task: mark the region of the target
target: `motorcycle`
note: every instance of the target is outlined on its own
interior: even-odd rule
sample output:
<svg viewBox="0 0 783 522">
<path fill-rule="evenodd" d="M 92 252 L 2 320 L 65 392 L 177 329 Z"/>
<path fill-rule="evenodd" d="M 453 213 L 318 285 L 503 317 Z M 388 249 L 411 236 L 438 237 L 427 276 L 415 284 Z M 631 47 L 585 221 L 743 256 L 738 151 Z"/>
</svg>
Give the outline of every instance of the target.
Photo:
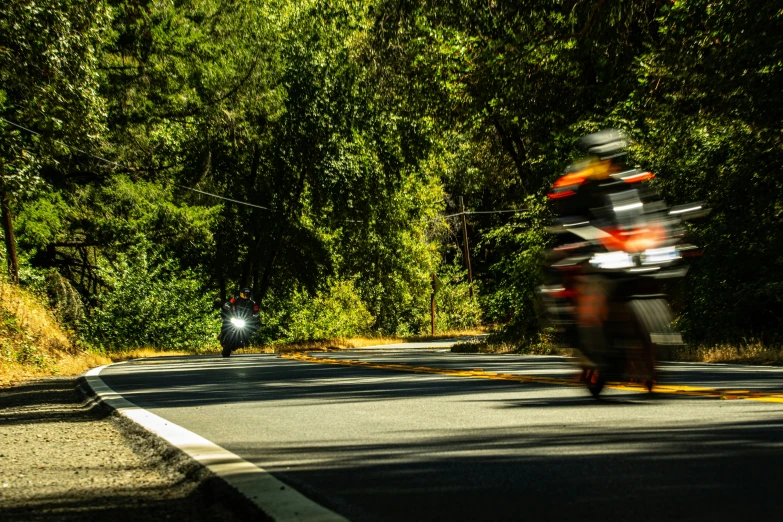
<svg viewBox="0 0 783 522">
<path fill-rule="evenodd" d="M 652 190 L 643 187 L 641 182 L 654 177 L 650 172 L 632 169 L 612 175 L 609 183 L 621 184 L 604 195 L 605 207 L 591 209 L 590 218 L 560 218 L 548 231 L 557 235 L 556 244 L 549 253 L 547 270 L 550 281 L 538 289 L 546 311 L 567 345 L 578 349 L 581 356 L 581 378 L 594 397 L 598 397 L 607 382 L 631 381 L 640 382 L 651 392 L 656 380 L 656 353 L 660 348 L 683 345 L 682 337 L 671 324 L 673 318 L 663 286 L 666 281 L 684 277 L 688 270 L 685 259 L 698 253 L 697 247 L 684 242 L 683 221 L 705 216 L 709 212 L 700 202 L 669 208 Z M 555 184 L 548 198 L 559 199 L 573 195 L 582 181 L 566 175 Z"/>
<path fill-rule="evenodd" d="M 222 312 L 222 324 L 221 331 L 218 338 L 222 349 L 222 356 L 227 358 L 235 350 L 249 345 L 250 340 L 255 332 L 258 328 L 258 314 L 241 309 L 226 311 Z"/>
</svg>

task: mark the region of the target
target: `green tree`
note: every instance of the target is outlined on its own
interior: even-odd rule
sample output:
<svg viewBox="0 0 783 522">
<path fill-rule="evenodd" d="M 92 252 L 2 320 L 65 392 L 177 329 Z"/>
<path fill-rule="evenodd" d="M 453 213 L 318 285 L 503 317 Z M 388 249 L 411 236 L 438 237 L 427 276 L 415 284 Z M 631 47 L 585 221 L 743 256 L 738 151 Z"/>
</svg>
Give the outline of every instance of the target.
<svg viewBox="0 0 783 522">
<path fill-rule="evenodd" d="M 94 160 L 82 151 L 94 151 L 100 143 L 104 128 L 104 101 L 98 94 L 98 61 L 99 45 L 107 27 L 108 17 L 107 9 L 102 3 L 60 0 L 9 0 L 0 7 L 0 123 L 0 200 L 8 263 L 12 279 L 19 278 L 11 213 L 12 201 L 31 196 L 48 180 L 57 181 L 82 169 L 94 169 Z"/>
<path fill-rule="evenodd" d="M 677 289 L 682 315 L 679 322 L 692 339 L 704 342 L 732 342 L 757 338 L 769 343 L 780 342 L 783 331 L 783 221 L 783 180 L 779 174 L 783 161 L 783 145 L 781 141 L 783 109 L 778 90 L 783 78 L 783 13 L 776 5 L 700 1 L 678 2 L 664 9 L 659 21 L 660 33 L 654 46 L 638 59 L 638 88 L 617 111 L 617 118 L 631 123 L 639 143 L 637 155 L 658 174 L 659 186 L 671 203 L 701 200 L 714 210 L 708 220 L 691 228 L 694 242 L 703 247 L 703 256 L 696 261 L 686 283 Z"/>
</svg>

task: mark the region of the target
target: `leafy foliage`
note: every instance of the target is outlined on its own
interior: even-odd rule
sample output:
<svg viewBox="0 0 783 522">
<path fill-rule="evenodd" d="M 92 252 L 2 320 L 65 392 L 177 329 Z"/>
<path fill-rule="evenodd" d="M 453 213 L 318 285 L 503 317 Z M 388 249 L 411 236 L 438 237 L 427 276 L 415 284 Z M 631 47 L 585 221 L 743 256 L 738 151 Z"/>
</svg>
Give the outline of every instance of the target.
<svg viewBox="0 0 783 522">
<path fill-rule="evenodd" d="M 547 244 L 545 190 L 574 156 L 577 136 L 610 125 L 626 129 L 635 138 L 634 159 L 656 172 L 660 189 L 672 204 L 700 198 L 715 210 L 708 221 L 693 226 L 694 242 L 705 247 L 686 284 L 673 290 L 682 326 L 691 339 L 721 341 L 754 338 L 776 344 L 783 334 L 781 204 L 781 86 L 783 18 L 777 5 L 708 0 L 686 2 L 598 0 L 477 1 L 323 0 L 255 2 L 212 0 L 167 3 L 127 0 L 96 3 L 61 0 L 9 0 L 0 9 L 0 117 L 28 126 L 35 134 L 0 121 L 0 189 L 13 194 L 19 248 L 26 280 L 67 302 L 74 323 L 87 316 L 81 333 L 111 347 L 160 343 L 168 347 L 207 344 L 212 300 L 226 299 L 238 286 L 252 286 L 263 308 L 262 340 L 311 338 L 371 331 L 399 335 L 427 329 L 431 273 L 449 281 L 438 297 L 439 328 L 470 326 L 481 320 L 503 323 L 512 342 L 536 343 L 541 331 L 536 298 L 541 256 Z M 459 197 L 475 213 L 466 219 L 477 299 L 469 300 L 463 272 L 461 220 L 437 216 L 459 212 Z M 131 329 L 133 314 L 147 318 L 145 329 Z M 77 290 L 85 307 L 80 311 L 66 288 Z M 186 308 L 176 293 L 195 299 L 196 307 Z M 133 307 L 123 310 L 119 295 L 130 299 Z M 134 295 L 133 284 L 147 285 Z"/>
<path fill-rule="evenodd" d="M 678 293 L 682 312 L 679 323 L 693 338 L 714 343 L 759 339 L 769 343 L 781 342 L 783 331 L 783 226 L 783 179 L 777 174 L 783 164 L 783 144 L 781 140 L 783 113 L 777 87 L 783 79 L 783 12 L 771 5 L 751 5 L 742 3 L 697 1 L 677 3 L 662 10 L 660 39 L 655 48 L 640 57 L 638 88 L 616 114 L 634 122 L 639 144 L 638 156 L 659 173 L 661 191 L 675 204 L 699 199 L 714 210 L 707 221 L 692 228 L 694 242 L 704 247 L 703 255 Z"/>
<path fill-rule="evenodd" d="M 294 298 L 292 304 L 295 310 L 291 315 L 289 324 L 285 329 L 285 333 L 281 337 L 295 341 L 340 338 L 347 338 L 368 334 L 374 321 L 355 289 L 352 281 L 337 281 L 311 299 L 305 294 L 300 294 Z"/>
<path fill-rule="evenodd" d="M 80 151 L 94 149 L 101 139 L 104 127 L 105 101 L 98 93 L 98 66 L 101 41 L 105 37 L 109 14 L 102 3 L 53 0 L 8 0 L 0 8 L 0 117 L 33 130 L 35 134 L 0 120 L 0 181 L 2 189 L 22 196 L 34 194 L 47 178 L 60 180 L 64 174 L 78 172 L 81 165 L 91 161 Z"/>
<path fill-rule="evenodd" d="M 98 305 L 86 321 L 84 328 L 94 343 L 109 350 L 116 349 L 154 346 L 161 349 L 196 349 L 215 345 L 219 328 L 219 321 L 211 299 L 204 292 L 195 275 L 189 271 L 179 269 L 173 261 L 153 262 L 143 252 L 129 257 L 114 268 L 105 270 L 103 274 L 110 287 L 97 295 Z"/>
<path fill-rule="evenodd" d="M 443 266 L 439 276 L 443 285 L 435 295 L 436 321 L 436 332 L 455 330 L 466 330 L 474 328 L 482 323 L 482 313 L 476 293 L 471 298 L 470 286 L 467 280 L 467 272 L 456 265 L 452 264 Z M 431 321 L 430 315 L 426 314 L 421 320 L 425 325 Z M 426 331 L 426 327 L 422 329 Z"/>
</svg>

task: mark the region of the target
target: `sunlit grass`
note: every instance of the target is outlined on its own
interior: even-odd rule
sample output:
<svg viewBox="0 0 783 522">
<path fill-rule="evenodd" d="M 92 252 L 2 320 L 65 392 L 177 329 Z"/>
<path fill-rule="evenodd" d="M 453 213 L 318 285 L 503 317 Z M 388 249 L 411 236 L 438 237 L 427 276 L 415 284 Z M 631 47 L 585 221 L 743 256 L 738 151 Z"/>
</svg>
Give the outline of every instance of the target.
<svg viewBox="0 0 783 522">
<path fill-rule="evenodd" d="M 69 336 L 61 327 L 48 308 L 43 305 L 33 295 L 17 286 L 0 279 L 0 307 L 7 317 L 13 320 L 13 328 L 5 328 L 5 335 L 13 335 L 13 330 L 18 329 L 20 334 L 29 338 L 37 348 L 44 350 L 47 355 L 52 355 L 62 353 L 70 353 L 74 351 L 74 345 Z"/>
<path fill-rule="evenodd" d="M 740 364 L 769 365 L 783 365 L 783 347 L 777 347 L 765 346 L 758 342 L 737 345 L 725 344 L 703 346 L 688 346 L 675 348 L 662 355 L 666 360 L 687 362 L 691 361 L 713 363 Z"/>
<path fill-rule="evenodd" d="M 706 346 L 681 346 L 669 348 L 663 347 L 659 349 L 658 359 L 664 361 L 761 365 L 783 365 L 783 347 L 769 347 L 756 342 L 741 345 L 725 344 Z M 537 343 L 522 345 L 498 339 L 489 338 L 466 342 L 453 346 L 451 352 L 456 353 L 507 354 L 559 355 L 564 356 L 574 356 L 578 354 L 576 350 L 559 346 L 546 336 L 542 336 Z"/>
<path fill-rule="evenodd" d="M 130 349 L 118 352 L 112 352 L 107 355 L 111 358 L 111 362 L 119 362 L 133 359 L 166 356 L 182 356 L 193 355 L 193 353 L 184 351 L 161 350 L 150 347 L 145 347 L 143 348 L 138 348 Z"/>
<path fill-rule="evenodd" d="M 105 354 L 88 351 L 83 351 L 49 358 L 49 364 L 42 366 L 21 364 L 17 362 L 4 360 L 0 361 L 0 387 L 9 385 L 32 379 L 56 375 L 67 376 L 74 376 L 79 375 L 94 367 L 133 359 L 168 356 L 178 356 L 193 355 L 192 353 L 181 351 L 165 351 L 152 348 L 140 348 L 114 353 Z"/>
<path fill-rule="evenodd" d="M 521 345 L 503 340 L 489 339 L 476 339 L 478 340 L 459 343 L 451 348 L 451 353 L 460 353 L 467 354 L 471 353 L 490 354 L 516 354 L 539 355 L 552 355 L 571 356 L 574 350 L 563 348 L 551 343 L 545 342 L 541 342 L 533 344 Z"/>
<path fill-rule="evenodd" d="M 404 339 L 393 337 L 358 337 L 354 338 L 341 338 L 280 343 L 260 346 L 254 346 L 238 350 L 237 353 L 288 353 L 308 351 L 320 351 L 322 352 L 371 346 L 391 344 L 404 342 Z"/>
<path fill-rule="evenodd" d="M 405 338 L 404 342 L 423 342 L 430 341 L 451 339 L 463 337 L 469 337 L 482 335 L 488 333 L 488 328 L 473 328 L 475 329 L 454 330 L 450 330 L 443 332 L 438 332 L 434 335 L 416 335 Z"/>
<path fill-rule="evenodd" d="M 6 280 L 0 280 L 0 387 L 25 379 L 63 373 L 75 367 L 80 368 L 92 363 L 76 345 L 71 334 L 63 329 L 47 307 L 40 302 L 30 293 Z"/>
</svg>

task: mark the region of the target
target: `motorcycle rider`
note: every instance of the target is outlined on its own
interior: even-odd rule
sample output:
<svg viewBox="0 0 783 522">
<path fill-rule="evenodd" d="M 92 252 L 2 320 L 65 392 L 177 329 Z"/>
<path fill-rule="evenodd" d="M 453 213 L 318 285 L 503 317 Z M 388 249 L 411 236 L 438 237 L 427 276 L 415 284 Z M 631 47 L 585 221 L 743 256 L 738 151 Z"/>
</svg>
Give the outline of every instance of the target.
<svg viewBox="0 0 783 522">
<path fill-rule="evenodd" d="M 633 171 L 625 166 L 627 141 L 622 132 L 615 129 L 607 129 L 580 138 L 577 145 L 589 155 L 587 159 L 568 168 L 565 175 L 561 176 L 552 187 L 549 197 L 555 204 L 555 212 L 562 224 L 573 227 L 584 226 L 596 221 L 616 220 L 617 216 L 605 209 L 611 208 L 612 201 L 633 198 L 638 199 L 638 191 L 634 185 L 617 179 L 616 174 Z M 575 294 L 575 314 L 579 346 L 589 357 L 599 356 L 607 350 L 604 326 L 609 314 L 609 296 L 611 292 L 611 282 L 595 274 L 580 270 L 572 275 Z M 639 181 L 653 177 L 648 173 L 639 173 Z M 554 252 L 566 252 L 569 245 L 560 245 L 562 250 L 555 248 Z"/>
<path fill-rule="evenodd" d="M 556 206 L 555 213 L 563 219 L 587 219 L 601 216 L 595 215 L 595 210 L 605 207 L 607 195 L 629 189 L 625 183 L 619 183 L 611 176 L 626 170 L 625 164 L 627 141 L 623 133 L 615 129 L 607 129 L 579 138 L 578 146 L 588 154 L 588 158 L 568 167 L 565 174 L 556 181 L 549 196 Z"/>
<path fill-rule="evenodd" d="M 258 316 L 259 308 L 258 306 L 252 298 L 252 289 L 244 287 L 239 290 L 239 294 L 230 298 L 222 307 L 222 317 L 231 316 L 252 317 L 253 315 Z"/>
<path fill-rule="evenodd" d="M 221 311 L 222 326 L 219 338 L 221 342 L 226 341 L 225 337 L 232 334 L 236 337 L 240 337 L 244 343 L 249 339 L 258 327 L 259 323 L 259 307 L 252 298 L 252 289 L 244 287 L 239 290 L 238 295 L 232 297 L 222 306 Z M 241 332 L 237 332 L 232 323 L 232 319 L 240 319 L 245 322 Z"/>
</svg>

